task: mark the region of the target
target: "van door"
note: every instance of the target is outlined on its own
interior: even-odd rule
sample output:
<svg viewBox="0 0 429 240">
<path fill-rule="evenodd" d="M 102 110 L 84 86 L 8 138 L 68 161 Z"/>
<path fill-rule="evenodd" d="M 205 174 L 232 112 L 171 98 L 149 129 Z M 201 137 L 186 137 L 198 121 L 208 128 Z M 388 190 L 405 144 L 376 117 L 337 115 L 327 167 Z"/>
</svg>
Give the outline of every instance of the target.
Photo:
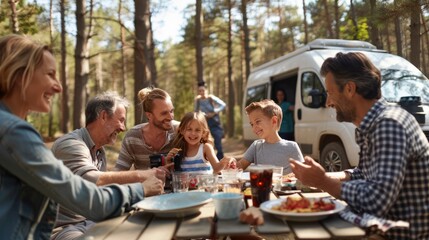
<svg viewBox="0 0 429 240">
<path fill-rule="evenodd" d="M 319 159 L 319 143 L 320 135 L 324 128 L 325 123 L 329 116 L 325 116 L 327 112 L 324 107 L 325 101 L 325 90 L 323 85 L 315 71 L 311 69 L 301 71 L 300 80 L 297 85 L 297 89 L 295 111 L 295 136 L 296 142 L 298 142 L 304 155 L 309 155 L 316 159 Z"/>
</svg>

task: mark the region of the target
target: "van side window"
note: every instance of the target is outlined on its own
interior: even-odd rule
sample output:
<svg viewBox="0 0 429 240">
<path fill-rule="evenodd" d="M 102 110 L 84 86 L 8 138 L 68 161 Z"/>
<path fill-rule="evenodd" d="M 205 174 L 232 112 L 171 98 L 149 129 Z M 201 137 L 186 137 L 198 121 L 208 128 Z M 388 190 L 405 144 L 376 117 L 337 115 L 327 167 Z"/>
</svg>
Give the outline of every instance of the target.
<svg viewBox="0 0 429 240">
<path fill-rule="evenodd" d="M 306 72 L 302 74 L 301 94 L 302 98 L 301 100 L 303 104 L 304 105 L 310 108 L 318 108 L 324 105 L 325 96 L 325 91 L 319 78 L 316 73 L 310 72 Z"/>
<path fill-rule="evenodd" d="M 250 103 L 260 101 L 267 98 L 267 92 L 268 84 L 263 84 L 265 85 L 261 85 L 249 88 L 248 89 L 247 91 L 246 102 L 245 106 L 248 106 Z"/>
</svg>

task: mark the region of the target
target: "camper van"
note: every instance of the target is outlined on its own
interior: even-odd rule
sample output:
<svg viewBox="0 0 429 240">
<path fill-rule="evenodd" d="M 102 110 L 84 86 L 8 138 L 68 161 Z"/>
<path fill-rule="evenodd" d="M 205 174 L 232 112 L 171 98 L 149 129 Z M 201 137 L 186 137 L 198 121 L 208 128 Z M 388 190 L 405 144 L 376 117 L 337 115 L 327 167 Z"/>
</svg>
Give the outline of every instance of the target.
<svg viewBox="0 0 429 240">
<path fill-rule="evenodd" d="M 420 124 L 426 136 L 429 137 L 429 80 L 413 65 L 403 58 L 388 53 L 367 42 L 350 40 L 318 39 L 292 52 L 266 63 L 254 69 L 249 76 L 244 96 L 243 109 L 250 103 L 264 99 L 276 99 L 275 94 L 278 89 L 283 89 L 286 93 L 288 101 L 293 103 L 295 107 L 294 114 L 294 132 L 295 140 L 299 145 L 303 153 L 319 161 L 327 171 L 338 171 L 352 167 L 357 166 L 359 149 L 355 141 L 355 127 L 352 123 L 337 122 L 335 109 L 325 107 L 326 98 L 325 83 L 319 72 L 322 64 L 326 58 L 333 57 L 339 52 L 363 52 L 380 69 L 382 76 L 382 96 L 392 104 L 399 104 L 413 114 Z M 243 137 L 247 145 L 258 137 L 253 133 L 247 117 L 243 117 Z M 243 116 L 247 115 L 243 111 Z"/>
</svg>

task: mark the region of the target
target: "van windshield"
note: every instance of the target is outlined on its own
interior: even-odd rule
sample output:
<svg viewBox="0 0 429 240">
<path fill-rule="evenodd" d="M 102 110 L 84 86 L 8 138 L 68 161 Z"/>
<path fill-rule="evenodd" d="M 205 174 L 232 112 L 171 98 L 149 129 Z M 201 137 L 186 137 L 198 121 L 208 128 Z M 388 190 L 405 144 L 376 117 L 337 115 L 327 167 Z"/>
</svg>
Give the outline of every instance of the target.
<svg viewBox="0 0 429 240">
<path fill-rule="evenodd" d="M 420 96 L 422 103 L 429 104 L 429 80 L 419 71 L 408 70 L 388 69 L 381 69 L 382 81 L 381 85 L 382 90 L 382 94 L 385 99 L 390 102 L 399 102 L 400 98 L 404 96 Z"/>
</svg>

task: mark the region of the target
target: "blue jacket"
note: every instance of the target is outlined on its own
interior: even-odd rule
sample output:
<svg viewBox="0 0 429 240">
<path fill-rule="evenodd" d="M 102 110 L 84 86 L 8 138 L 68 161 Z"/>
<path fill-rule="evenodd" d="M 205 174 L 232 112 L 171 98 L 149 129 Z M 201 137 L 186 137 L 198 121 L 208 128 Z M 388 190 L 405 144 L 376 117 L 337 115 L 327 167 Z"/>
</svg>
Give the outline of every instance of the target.
<svg viewBox="0 0 429 240">
<path fill-rule="evenodd" d="M 55 202 L 60 204 L 75 212 L 95 221 L 117 216 L 131 209 L 133 204 L 144 198 L 143 189 L 140 183 L 125 185 L 111 185 L 104 187 L 100 187 L 75 175 L 60 161 L 55 158 L 52 153 L 45 145 L 37 131 L 27 122 L 10 113 L 6 106 L 0 100 L 0 239 L 49 239 L 53 224 L 55 220 L 56 210 Z"/>
</svg>

